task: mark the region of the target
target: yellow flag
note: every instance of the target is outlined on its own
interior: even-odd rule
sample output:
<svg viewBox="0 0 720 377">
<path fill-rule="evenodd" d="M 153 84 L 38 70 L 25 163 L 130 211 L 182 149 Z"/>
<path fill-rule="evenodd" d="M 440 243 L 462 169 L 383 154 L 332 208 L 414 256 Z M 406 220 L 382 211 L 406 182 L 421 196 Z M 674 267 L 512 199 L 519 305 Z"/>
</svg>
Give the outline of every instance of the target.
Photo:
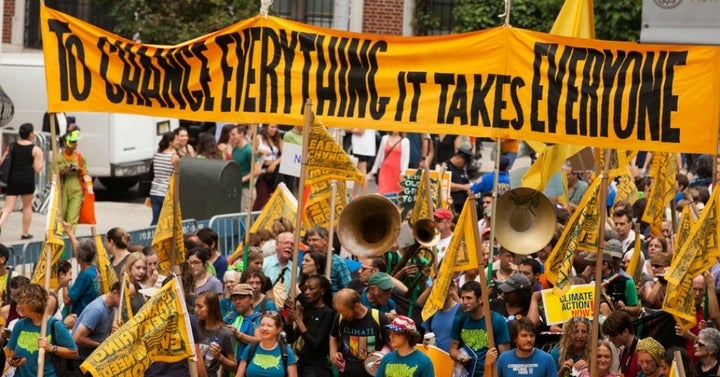
<svg viewBox="0 0 720 377">
<path fill-rule="evenodd" d="M 628 173 L 628 167 L 632 159 L 637 155 L 637 151 L 625 150 L 619 150 L 615 149 L 610 151 L 610 161 L 608 165 L 609 169 L 608 176 L 611 179 Z M 605 161 L 605 154 L 603 149 L 597 148 L 594 151 L 596 165 L 600 170 L 604 169 Z"/>
<path fill-rule="evenodd" d="M 577 38 L 594 39 L 595 37 L 594 17 L 593 0 L 566 0 L 557 17 L 550 31 L 551 34 Z"/>
<path fill-rule="evenodd" d="M 421 313 L 423 320 L 427 320 L 432 315 L 443 306 L 455 271 L 463 271 L 472 268 L 478 268 L 477 254 L 478 246 L 475 241 L 475 232 L 478 231 L 477 224 L 472 221 L 472 215 L 470 206 L 476 202 L 472 200 L 467 200 L 459 217 L 449 245 L 430 293 Z"/>
<path fill-rule="evenodd" d="M 111 285 L 118 281 L 118 279 L 110 261 L 101 235 L 96 235 L 94 238 L 97 251 L 95 262 L 100 274 L 100 285 L 102 293 L 109 293 Z"/>
<path fill-rule="evenodd" d="M 365 176 L 358 170 L 356 165 L 342 148 L 322 124 L 318 118 L 313 113 L 313 123 L 311 128 L 308 146 L 305 184 L 310 185 L 323 180 L 330 180 L 335 179 L 341 181 L 352 180 L 360 184 L 364 184 Z"/>
<path fill-rule="evenodd" d="M 418 220 L 425 219 L 432 219 L 432 209 L 428 207 L 428 189 L 426 182 L 426 173 L 424 169 L 420 170 L 420 181 L 418 189 L 416 193 L 415 201 L 410 221 L 410 224 L 415 224 Z"/>
<path fill-rule="evenodd" d="M 332 181 L 321 181 L 310 187 L 310 193 L 307 201 L 304 205 L 304 215 L 302 219 L 304 227 L 307 230 L 314 226 L 322 226 L 329 230 L 330 224 L 330 214 L 331 210 L 332 186 Z M 340 215 L 347 204 L 347 197 L 346 182 L 336 180 L 335 200 L 334 217 L 334 222 L 333 226 L 337 225 Z"/>
<path fill-rule="evenodd" d="M 720 189 L 713 187 L 713 192 L 700 217 L 690 231 L 689 235 L 680 249 L 676 250 L 677 256 L 666 273 L 665 278 L 668 282 L 667 292 L 663 304 L 663 310 L 673 315 L 676 319 L 680 318 L 679 326 L 685 329 L 690 329 L 695 322 L 694 300 L 692 293 L 692 279 L 699 275 L 715 262 L 720 253 L 718 242 L 720 238 L 720 231 L 717 226 L 718 214 L 720 203 Z"/>
<path fill-rule="evenodd" d="M 693 228 L 697 220 L 694 215 L 691 207 L 689 204 L 684 206 L 680 216 L 675 239 L 674 251 L 672 260 L 674 262 L 677 256 L 680 255 L 679 250 L 681 250 L 685 242 L 689 237 L 691 229 Z"/>
<path fill-rule="evenodd" d="M 49 198 L 51 198 L 49 212 L 48 210 L 46 225 L 46 240 L 41 252 L 31 279 L 32 283 L 40 284 L 44 286 L 46 272 L 51 270 L 51 279 L 50 288 L 57 289 L 58 285 L 57 276 L 57 268 L 53 269 L 52 266 L 56 266 L 61 256 L 64 246 L 62 222 L 58 211 L 59 205 L 59 192 L 55 182 L 52 182 Z M 51 252 L 51 266 L 46 266 L 47 252 Z"/>
<path fill-rule="evenodd" d="M 570 286 L 571 269 L 574 261 L 575 253 L 582 250 L 591 251 L 597 250 L 599 240 L 600 218 L 598 207 L 599 194 L 602 178 L 598 176 L 588 188 L 577 208 L 573 213 L 558 242 L 548 257 L 545 263 L 545 273 L 548 281 L 554 285 L 554 293 L 560 295 L 564 294 Z"/>
<path fill-rule="evenodd" d="M 185 260 L 185 255 L 182 222 L 182 217 L 179 203 L 174 207 L 174 188 L 177 183 L 175 174 L 172 174 L 170 180 L 154 235 L 152 245 L 158 256 L 158 271 L 160 274 L 167 275 L 171 272 L 171 254 L 174 253 L 174 262 L 176 266 Z M 172 243 L 174 237 L 175 243 L 174 251 Z"/>
<path fill-rule="evenodd" d="M 522 178 L 522 186 L 535 189 L 539 191 L 543 191 L 548 182 L 562 167 L 566 160 L 584 148 L 583 146 L 558 144 L 543 148 L 535 143 L 531 145 L 539 157 Z M 593 0 L 566 0 L 557 17 L 550 32 L 552 34 L 570 37 L 595 39 Z"/>
<path fill-rule="evenodd" d="M 637 284 L 642 284 L 642 273 L 643 267 L 641 263 L 640 255 L 642 254 L 641 248 L 642 240 L 639 233 L 636 233 L 634 248 L 634 250 L 626 271 L 626 273 L 632 277 L 633 281 Z"/>
<path fill-rule="evenodd" d="M 261 229 L 270 229 L 274 220 L 280 217 L 284 217 L 288 219 L 294 224 L 296 220 L 298 204 L 297 200 L 287 187 L 281 181 L 273 193 L 257 218 L 252 224 L 249 232 L 253 233 Z"/>
<path fill-rule="evenodd" d="M 617 185 L 616 190 L 615 203 L 624 200 L 628 201 L 631 205 L 637 201 L 638 197 L 638 193 L 637 186 L 634 181 L 634 179 L 630 176 L 629 171 L 619 176 Z"/>
<path fill-rule="evenodd" d="M 182 361 L 193 355 L 194 343 L 187 318 L 188 313 L 184 302 L 184 298 L 175 279 L 173 279 L 148 300 L 133 318 L 128 321 L 101 343 L 89 357 L 82 363 L 81 368 L 84 372 L 88 372 L 95 376 L 136 376 L 143 375 L 146 369 L 154 362 L 165 362 L 169 363 Z"/>
<path fill-rule="evenodd" d="M 650 176 L 653 177 L 653 181 L 645 209 L 643 213 L 642 221 L 648 223 L 653 234 L 662 234 L 661 224 L 664 218 L 666 206 L 674 199 L 675 193 L 676 177 L 678 173 L 677 153 L 663 152 L 658 152 L 653 155 L 653 162 L 651 168 Z"/>
</svg>

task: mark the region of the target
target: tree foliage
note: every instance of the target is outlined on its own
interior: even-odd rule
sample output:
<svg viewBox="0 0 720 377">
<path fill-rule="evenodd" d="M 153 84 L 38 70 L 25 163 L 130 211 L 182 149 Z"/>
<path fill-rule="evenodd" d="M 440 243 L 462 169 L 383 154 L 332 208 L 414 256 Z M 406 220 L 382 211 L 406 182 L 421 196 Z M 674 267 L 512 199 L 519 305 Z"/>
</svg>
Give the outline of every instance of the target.
<svg viewBox="0 0 720 377">
<path fill-rule="evenodd" d="M 259 1 L 255 0 L 180 0 L 168 1 L 146 0 L 97 0 L 110 5 L 110 15 L 114 20 L 115 25 L 114 32 L 124 37 L 152 44 L 172 45 L 187 41 L 223 28 L 241 20 L 255 16 L 259 11 Z"/>
<path fill-rule="evenodd" d="M 625 41 L 638 41 L 641 23 L 641 8 L 642 4 L 640 0 L 614 0 L 610 1 L 594 0 L 596 37 L 599 39 Z M 499 17 L 504 11 L 505 3 L 501 0 L 456 0 L 454 14 L 456 24 L 455 31 L 460 32 L 485 29 L 499 26 L 504 23 L 504 17 Z M 513 0 L 511 4 L 511 11 L 510 24 L 515 27 L 544 32 L 549 32 L 565 0 Z M 418 19 L 428 16 L 419 14 Z M 426 2 L 430 0 L 420 0 Z"/>
</svg>

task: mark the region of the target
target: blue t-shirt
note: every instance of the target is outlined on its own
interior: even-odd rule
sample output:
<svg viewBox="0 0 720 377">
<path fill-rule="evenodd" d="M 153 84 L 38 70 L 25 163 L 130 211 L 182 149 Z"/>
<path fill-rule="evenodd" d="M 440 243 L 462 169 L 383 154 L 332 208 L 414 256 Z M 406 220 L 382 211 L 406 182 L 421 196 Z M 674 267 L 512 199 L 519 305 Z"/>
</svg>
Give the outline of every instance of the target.
<svg viewBox="0 0 720 377">
<path fill-rule="evenodd" d="M 525 358 L 518 357 L 514 349 L 505 352 L 500 355 L 497 362 L 498 368 L 498 377 L 517 377 L 526 376 L 549 377 L 557 377 L 558 375 L 554 360 L 548 353 L 536 348 L 529 357 Z"/>
<path fill-rule="evenodd" d="M 371 304 L 367 296 L 368 294 L 366 290 L 361 296 L 361 303 L 369 309 L 373 308 L 377 309 L 382 313 L 387 313 L 392 310 L 396 310 L 396 303 L 392 298 L 388 299 L 387 304 L 375 306 Z"/>
<path fill-rule="evenodd" d="M 255 330 L 259 325 L 258 320 L 261 315 L 261 313 L 256 312 L 246 317 L 242 317 L 244 316 L 238 314 L 230 324 L 240 332 L 249 336 L 254 336 Z M 236 351 L 236 359 L 239 360 L 249 344 L 239 341 L 235 341 Z M 247 340 L 244 337 L 243 340 Z"/>
<path fill-rule="evenodd" d="M 220 307 L 223 320 L 225 324 L 231 324 L 237 315 L 234 305 L 231 298 L 222 297 L 220 300 Z"/>
<path fill-rule="evenodd" d="M 284 377 L 285 373 L 283 366 L 282 358 L 280 348 L 278 343 L 272 350 L 264 350 L 261 345 L 258 345 L 252 359 L 248 362 L 249 347 L 246 348 L 241 357 L 241 360 L 248 361 L 245 376 L 262 377 Z M 287 346 L 287 365 L 291 365 L 296 364 L 297 360 L 294 354 L 289 346 Z"/>
<path fill-rule="evenodd" d="M 455 318 L 451 332 L 451 339 L 459 341 L 473 350 L 477 356 L 477 366 L 475 372 L 475 377 L 482 377 L 484 373 L 485 356 L 488 349 L 488 342 L 484 316 L 477 320 L 473 320 L 468 312 Z M 505 318 L 501 315 L 491 310 L 493 332 L 496 345 L 510 343 L 509 328 Z"/>
<path fill-rule="evenodd" d="M 38 344 L 38 340 L 41 328 L 33 324 L 32 320 L 28 318 L 23 318 L 18 321 L 14 327 L 8 342 L 7 348 L 14 351 L 17 357 L 26 358 L 26 363 L 22 366 L 16 369 L 15 376 L 20 377 L 37 377 L 39 351 Z M 51 317 L 48 321 L 47 334 L 47 340 L 53 344 L 73 350 L 77 349 L 76 345 L 66 327 L 60 322 Z M 45 353 L 44 376 L 49 377 L 55 377 L 56 373 L 54 365 L 49 359 L 50 353 Z M 53 340 L 51 328 L 54 324 L 55 328 L 55 335 L 57 339 Z"/>
<path fill-rule="evenodd" d="M 72 332 L 75 332 L 81 324 L 90 331 L 89 336 L 92 340 L 102 343 L 108 336 L 111 330 L 114 317 L 114 313 L 113 309 L 109 308 L 105 302 L 102 295 L 91 302 L 78 317 Z M 79 360 L 85 360 L 96 348 L 78 347 L 79 355 Z"/>
<path fill-rule="evenodd" d="M 224 279 L 224 275 L 228 268 L 228 262 L 225 256 L 221 255 L 213 262 L 213 264 L 215 271 L 215 277 L 222 282 Z"/>
<path fill-rule="evenodd" d="M 494 172 L 490 172 L 481 176 L 479 182 L 475 183 L 470 186 L 470 190 L 474 193 L 479 193 L 492 192 L 494 183 Z M 509 190 L 511 184 L 509 174 L 507 171 L 501 171 L 498 177 L 498 196 Z"/>
<path fill-rule="evenodd" d="M 457 303 L 448 311 L 439 310 L 431 317 L 426 321 L 421 326 L 429 332 L 434 332 L 436 339 L 436 346 L 444 351 L 449 352 L 450 346 L 450 337 L 452 326 L 461 304 Z"/>
<path fill-rule="evenodd" d="M 382 358 L 376 374 L 376 376 L 395 377 L 434 377 L 434 367 L 429 357 L 423 353 L 415 349 L 411 353 L 405 356 L 400 356 L 395 350 Z"/>
<path fill-rule="evenodd" d="M 68 294 L 71 300 L 72 300 L 71 313 L 80 315 L 86 306 L 101 294 L 99 283 L 99 272 L 95 266 L 91 265 L 90 267 L 79 272 L 75 282 L 69 290 Z"/>
</svg>

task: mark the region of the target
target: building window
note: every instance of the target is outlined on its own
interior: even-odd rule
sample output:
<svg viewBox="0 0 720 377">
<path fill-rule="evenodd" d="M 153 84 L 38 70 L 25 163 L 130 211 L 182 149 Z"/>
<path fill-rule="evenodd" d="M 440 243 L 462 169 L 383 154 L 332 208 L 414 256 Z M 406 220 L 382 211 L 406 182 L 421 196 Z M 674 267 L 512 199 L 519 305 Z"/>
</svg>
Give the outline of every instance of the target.
<svg viewBox="0 0 720 377">
<path fill-rule="evenodd" d="M 444 35 L 453 33 L 453 29 L 455 25 L 453 11 L 456 0 L 423 0 L 416 3 L 418 5 L 417 16 L 421 16 L 420 19 L 425 20 L 425 24 L 418 29 L 420 35 Z M 424 7 L 425 11 L 422 10 Z"/>
<path fill-rule="evenodd" d="M 104 5 L 92 0 L 46 0 L 45 3 L 47 7 L 57 10 L 92 24 L 105 30 L 114 30 L 114 25 L 108 15 L 111 4 Z M 40 24 L 40 0 L 27 0 L 25 8 L 25 23 L 24 46 L 28 48 L 42 48 Z"/>
<path fill-rule="evenodd" d="M 333 20 L 333 0 L 275 0 L 273 6 L 271 7 L 272 13 L 280 17 L 322 27 L 331 27 Z"/>
</svg>

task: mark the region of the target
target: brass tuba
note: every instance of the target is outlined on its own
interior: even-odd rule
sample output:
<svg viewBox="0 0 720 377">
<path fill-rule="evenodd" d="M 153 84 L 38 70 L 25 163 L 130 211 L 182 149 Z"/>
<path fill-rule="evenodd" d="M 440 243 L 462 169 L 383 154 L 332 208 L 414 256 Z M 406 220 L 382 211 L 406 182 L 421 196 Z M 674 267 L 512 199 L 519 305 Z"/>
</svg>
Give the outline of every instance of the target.
<svg viewBox="0 0 720 377">
<path fill-rule="evenodd" d="M 527 255 L 538 251 L 549 243 L 555 231 L 557 219 L 553 205 L 547 197 L 540 191 L 524 187 L 520 187 L 506 192 L 497 200 L 495 213 L 494 226 L 496 227 L 495 236 L 501 246 L 517 254 Z"/>
<path fill-rule="evenodd" d="M 400 214 L 397 208 L 390 200 L 383 196 L 374 194 L 370 194 L 356 198 L 347 205 L 341 214 L 338 223 L 338 236 L 343 247 L 352 254 L 360 258 L 368 257 L 372 255 L 381 255 L 390 249 L 396 241 L 400 232 L 401 222 Z"/>
</svg>

